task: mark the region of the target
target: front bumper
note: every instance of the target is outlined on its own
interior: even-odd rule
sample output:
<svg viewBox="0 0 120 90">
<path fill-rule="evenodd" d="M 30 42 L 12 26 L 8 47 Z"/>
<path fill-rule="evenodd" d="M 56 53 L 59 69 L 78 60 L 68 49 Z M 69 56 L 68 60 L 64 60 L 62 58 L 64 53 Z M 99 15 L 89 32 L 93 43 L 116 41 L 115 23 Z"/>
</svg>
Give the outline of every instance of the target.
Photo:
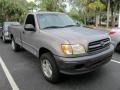
<svg viewBox="0 0 120 90">
<path fill-rule="evenodd" d="M 54 55 L 56 62 L 61 73 L 72 75 L 81 74 L 93 71 L 99 67 L 105 64 L 111 60 L 113 54 L 114 48 L 114 47 L 112 44 L 109 49 L 98 54 L 96 54 L 88 56 L 79 57 L 71 58 L 62 57 Z"/>
</svg>

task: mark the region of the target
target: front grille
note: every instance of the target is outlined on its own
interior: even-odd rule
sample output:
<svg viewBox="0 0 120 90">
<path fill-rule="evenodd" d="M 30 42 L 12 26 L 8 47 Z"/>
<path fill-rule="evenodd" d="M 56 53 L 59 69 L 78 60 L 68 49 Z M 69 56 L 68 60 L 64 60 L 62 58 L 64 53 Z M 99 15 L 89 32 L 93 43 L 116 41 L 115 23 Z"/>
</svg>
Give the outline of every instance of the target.
<svg viewBox="0 0 120 90">
<path fill-rule="evenodd" d="M 106 48 L 110 46 L 110 39 L 108 38 L 100 40 L 97 41 L 91 42 L 88 44 L 88 52 L 92 52 Z"/>
</svg>

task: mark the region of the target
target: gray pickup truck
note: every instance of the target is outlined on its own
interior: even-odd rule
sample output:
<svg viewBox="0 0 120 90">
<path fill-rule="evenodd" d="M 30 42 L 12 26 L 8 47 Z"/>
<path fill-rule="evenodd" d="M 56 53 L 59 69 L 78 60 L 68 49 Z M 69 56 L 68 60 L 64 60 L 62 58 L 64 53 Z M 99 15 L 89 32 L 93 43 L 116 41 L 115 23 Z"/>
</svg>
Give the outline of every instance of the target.
<svg viewBox="0 0 120 90">
<path fill-rule="evenodd" d="M 27 50 L 39 58 L 41 66 L 41 70 L 46 80 L 53 83 L 57 82 L 60 79 L 61 73 L 64 74 L 73 75 L 87 73 L 95 70 L 110 61 L 113 54 L 114 49 L 115 48 L 111 45 L 109 36 L 105 32 L 98 30 L 94 30 L 89 28 L 81 27 L 77 26 L 76 24 L 70 17 L 63 13 L 57 12 L 36 12 L 32 13 L 29 13 L 26 18 L 24 25 L 13 26 L 13 25 L 9 27 L 11 33 L 12 43 L 11 41 L 11 46 L 14 51 L 19 51 L 21 47 Z"/>
</svg>

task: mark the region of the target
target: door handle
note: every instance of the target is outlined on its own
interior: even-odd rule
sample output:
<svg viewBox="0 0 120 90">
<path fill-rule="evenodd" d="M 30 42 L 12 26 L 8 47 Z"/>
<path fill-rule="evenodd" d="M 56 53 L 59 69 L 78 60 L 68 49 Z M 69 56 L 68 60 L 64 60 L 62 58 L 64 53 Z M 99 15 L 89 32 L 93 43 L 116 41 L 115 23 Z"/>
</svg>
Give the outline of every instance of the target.
<svg viewBox="0 0 120 90">
<path fill-rule="evenodd" d="M 25 34 L 24 30 L 22 33 Z"/>
</svg>

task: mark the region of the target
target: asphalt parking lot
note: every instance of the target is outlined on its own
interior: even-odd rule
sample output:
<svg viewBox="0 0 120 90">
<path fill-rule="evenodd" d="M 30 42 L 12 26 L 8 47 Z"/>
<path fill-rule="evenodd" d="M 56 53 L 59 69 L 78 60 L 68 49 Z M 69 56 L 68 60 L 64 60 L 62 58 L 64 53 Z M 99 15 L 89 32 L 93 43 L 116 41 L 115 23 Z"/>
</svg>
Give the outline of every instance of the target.
<svg viewBox="0 0 120 90">
<path fill-rule="evenodd" d="M 28 52 L 24 50 L 20 52 L 15 53 L 11 48 L 9 43 L 5 44 L 0 40 L 0 57 L 1 55 L 0 64 L 0 90 L 120 90 L 120 53 L 114 53 L 113 58 L 113 60 L 101 68 L 96 71 L 86 74 L 82 75 L 68 76 L 64 76 L 63 79 L 64 79 L 61 83 L 55 84 L 51 84 L 46 81 L 42 76 L 39 66 L 39 60 L 34 56 Z"/>
</svg>

